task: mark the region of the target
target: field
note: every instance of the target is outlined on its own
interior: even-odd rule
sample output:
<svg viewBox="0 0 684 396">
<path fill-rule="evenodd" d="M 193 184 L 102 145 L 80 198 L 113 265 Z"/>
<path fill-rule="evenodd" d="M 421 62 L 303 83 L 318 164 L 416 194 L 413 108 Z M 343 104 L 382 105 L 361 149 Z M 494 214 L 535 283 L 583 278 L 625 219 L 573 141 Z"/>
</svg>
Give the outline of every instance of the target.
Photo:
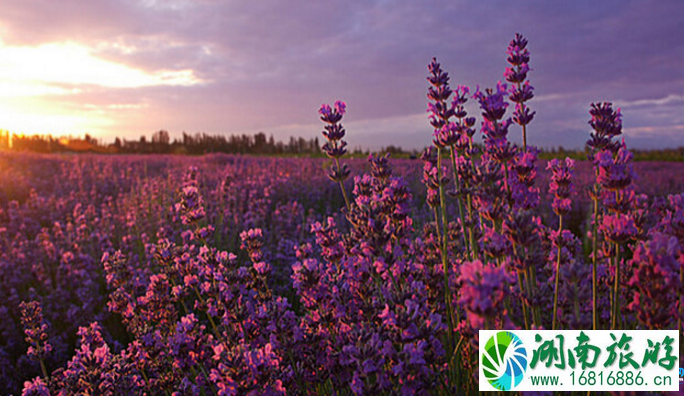
<svg viewBox="0 0 684 396">
<path fill-rule="evenodd" d="M 343 214 L 344 201 L 338 185 L 324 176 L 329 160 L 215 155 L 199 157 L 153 156 L 60 156 L 0 153 L 0 287 L 1 291 L 0 393 L 18 392 L 24 381 L 42 376 L 39 360 L 26 355 L 29 344 L 42 359 L 50 378 L 60 379 L 65 385 L 109 389 L 116 393 L 140 393 L 150 389 L 184 389 L 185 393 L 220 391 L 234 386 L 238 393 L 269 388 L 323 393 L 355 381 L 370 381 L 363 386 L 381 386 L 383 380 L 394 386 L 437 388 L 439 375 L 445 375 L 446 314 L 443 302 L 443 275 L 431 208 L 425 203 L 426 189 L 421 183 L 423 164 L 420 160 L 389 160 L 394 176 L 385 180 L 370 176 L 360 180 L 352 197 L 360 204 L 364 199 L 360 186 L 367 182 L 374 196 L 364 224 L 351 225 Z M 500 285 L 475 282 L 462 276 L 464 250 L 455 222 L 452 231 L 449 281 L 460 320 L 457 327 L 463 356 L 473 352 L 473 317 L 512 321 L 513 327 L 524 328 L 516 285 L 500 273 Z M 579 316 L 571 308 L 591 297 L 591 264 L 580 260 L 561 277 L 559 324 L 564 328 L 591 328 L 591 307 L 584 304 Z M 667 195 L 684 191 L 684 163 L 636 162 L 635 191 L 649 194 L 648 206 L 660 204 Z M 567 223 L 581 239 L 589 223 L 592 202 L 585 192 L 594 179 L 590 162 L 577 163 L 574 178 L 579 193 Z M 627 258 L 638 243 L 625 243 L 624 327 L 656 326 L 641 320 L 640 311 L 628 304 L 641 289 L 627 286 L 641 262 Z M 21 301 L 39 301 L 47 334 L 33 345 L 24 342 Z M 552 284 L 554 258 L 549 241 L 537 241 L 546 252 L 535 265 L 541 288 Z M 464 298 L 464 292 L 492 294 L 491 309 L 506 302 L 511 309 L 505 317 L 490 317 L 496 310 L 474 311 L 472 301 Z M 551 227 L 557 227 L 547 187 L 551 173 L 540 163 L 541 215 Z M 375 170 L 367 160 L 349 160 L 353 176 Z M 602 301 L 602 326 L 608 326 L 610 301 Z M 551 316 L 542 314 L 540 326 L 551 328 Z M 611 284 L 610 275 L 602 264 L 602 284 Z M 487 250 L 490 263 L 501 261 L 501 255 Z M 550 314 L 552 300 L 535 303 Z M 574 270 L 585 275 L 576 283 L 570 282 Z M 512 273 L 513 264 L 507 258 L 501 268 Z M 407 187 L 401 202 L 396 190 Z M 458 218 L 452 202 L 448 215 Z M 541 226 L 543 236 L 552 232 L 549 227 Z M 674 319 L 663 327 L 678 326 Z M 650 223 L 663 223 L 656 215 Z M 389 212 L 380 205 L 394 205 Z M 402 385 L 399 378 L 413 378 Z"/>
<path fill-rule="evenodd" d="M 346 158 L 345 102 L 319 107 L 325 141 L 321 149 L 329 158 L 289 158 L 215 154 L 202 156 L 126 155 L 47 155 L 0 151 L 0 393 L 31 395 L 439 395 L 470 394 L 478 391 L 478 331 L 529 329 L 667 329 L 680 331 L 680 359 L 684 297 L 684 162 L 636 162 L 622 137 L 622 114 L 608 102 L 591 103 L 585 160 L 558 158 L 543 161 L 526 132 L 534 116 L 527 103 L 534 95 L 527 77 L 529 56 L 524 38 L 517 34 L 509 46 L 505 82 L 489 89 L 449 88 L 449 76 L 435 59 L 428 65 L 428 109 L 434 144 L 414 160 L 375 155 L 363 160 Z M 468 116 L 464 105 L 471 98 L 479 103 L 482 119 Z M 509 129 L 523 132 L 520 146 L 508 140 Z M 622 339 L 611 347 L 621 348 L 620 365 L 630 356 Z M 493 387 L 505 375 L 487 377 Z M 544 356 L 548 368 L 556 355 Z M 509 118 L 505 117 L 508 106 L 516 107 Z"/>
</svg>

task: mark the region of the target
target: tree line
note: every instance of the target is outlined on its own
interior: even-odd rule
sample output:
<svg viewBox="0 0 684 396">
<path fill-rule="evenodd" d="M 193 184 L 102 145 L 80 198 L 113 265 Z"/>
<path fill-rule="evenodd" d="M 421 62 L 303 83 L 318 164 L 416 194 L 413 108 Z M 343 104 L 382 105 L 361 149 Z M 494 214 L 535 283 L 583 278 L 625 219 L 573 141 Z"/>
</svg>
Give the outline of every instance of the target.
<svg viewBox="0 0 684 396">
<path fill-rule="evenodd" d="M 300 137 L 290 137 L 288 141 L 276 141 L 272 135 L 268 136 L 262 132 L 252 135 L 243 134 L 237 135 L 212 135 L 205 133 L 190 134 L 183 132 L 181 137 L 172 139 L 166 130 L 156 131 L 149 139 L 143 135 L 137 140 L 115 138 L 114 143 L 104 143 L 86 133 L 83 138 L 61 137 L 57 138 L 50 135 L 22 135 L 0 130 L 0 150 L 24 151 L 44 153 L 81 152 L 136 154 L 177 154 L 200 155 L 210 153 L 246 154 L 259 155 L 277 155 L 322 156 L 318 137 L 307 139 Z M 635 161 L 684 161 L 684 147 L 654 150 L 631 149 Z M 585 150 L 572 150 L 557 147 L 542 150 L 539 155 L 540 159 L 562 158 L 569 157 L 579 160 L 587 159 Z M 379 150 L 380 153 L 390 153 L 393 158 L 418 158 L 422 150 L 406 150 L 398 146 L 390 145 Z M 369 155 L 369 150 L 357 147 L 350 151 L 353 156 Z"/>
<path fill-rule="evenodd" d="M 261 155 L 321 155 L 319 137 L 308 139 L 301 137 L 292 137 L 287 141 L 276 141 L 273 135 L 268 136 L 262 132 L 251 135 L 244 134 L 236 135 L 213 135 L 205 133 L 190 134 L 185 132 L 178 138 L 172 139 L 168 131 L 164 130 L 158 130 L 149 139 L 144 134 L 137 140 L 124 139 L 116 137 L 113 143 L 105 143 L 87 134 L 83 138 L 61 137 L 57 138 L 50 135 L 24 135 L 11 133 L 7 131 L 0 131 L 0 150 L 25 151 L 45 153 L 76 152 L 116 153 L 135 154 L 179 154 L 198 155 L 210 153 L 235 153 Z M 358 148 L 354 152 L 362 153 L 362 149 Z"/>
</svg>

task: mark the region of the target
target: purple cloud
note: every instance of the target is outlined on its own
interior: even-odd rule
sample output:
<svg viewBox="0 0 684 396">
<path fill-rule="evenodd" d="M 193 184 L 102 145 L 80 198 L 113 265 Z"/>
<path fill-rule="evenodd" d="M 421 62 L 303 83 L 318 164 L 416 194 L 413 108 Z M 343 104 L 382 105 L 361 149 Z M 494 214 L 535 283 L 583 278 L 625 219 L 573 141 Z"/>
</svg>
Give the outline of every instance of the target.
<svg viewBox="0 0 684 396">
<path fill-rule="evenodd" d="M 529 128 L 529 142 L 542 146 L 582 147 L 588 136 L 588 111 L 591 101 L 610 100 L 623 107 L 627 143 L 643 145 L 645 138 L 660 145 L 684 145 L 680 132 L 684 130 L 683 71 L 684 4 L 678 1 L 580 1 L 566 2 L 530 1 L 522 5 L 513 2 L 391 1 L 286 1 L 231 2 L 204 0 L 138 1 L 37 0 L 29 2 L 5 2 L 0 20 L 0 42 L 7 46 L 35 46 L 46 43 L 73 42 L 87 47 L 93 56 L 150 73 L 189 70 L 203 83 L 190 86 L 149 86 L 134 88 L 83 87 L 80 93 L 54 96 L 61 106 L 77 109 L 87 105 L 105 112 L 112 125 L 96 132 L 106 140 L 116 136 L 137 137 L 164 128 L 172 132 L 249 133 L 263 131 L 285 140 L 293 133 L 311 137 L 318 133 L 316 110 L 321 103 L 340 98 L 350 104 L 347 124 L 349 144 L 379 147 L 399 141 L 405 147 L 419 147 L 430 141 L 426 110 L 427 62 L 435 55 L 452 77 L 452 84 L 490 87 L 503 78 L 506 45 L 517 31 L 528 37 L 532 70 L 529 75 L 537 96 L 528 104 L 538 113 Z"/>
</svg>

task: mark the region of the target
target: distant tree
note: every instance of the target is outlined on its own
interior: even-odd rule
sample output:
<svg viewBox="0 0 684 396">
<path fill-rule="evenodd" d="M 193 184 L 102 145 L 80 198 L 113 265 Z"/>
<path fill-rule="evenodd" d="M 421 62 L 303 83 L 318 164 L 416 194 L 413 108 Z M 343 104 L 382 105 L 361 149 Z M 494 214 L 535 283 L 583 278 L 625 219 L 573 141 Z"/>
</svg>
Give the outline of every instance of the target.
<svg viewBox="0 0 684 396">
<path fill-rule="evenodd" d="M 170 138 L 169 133 L 165 130 L 159 130 L 152 135 L 152 141 L 153 151 L 156 153 L 168 153 L 170 150 L 169 144 L 170 142 Z"/>
<path fill-rule="evenodd" d="M 9 132 L 4 130 L 0 130 L 0 150 L 6 150 L 10 148 L 10 136 Z"/>
</svg>

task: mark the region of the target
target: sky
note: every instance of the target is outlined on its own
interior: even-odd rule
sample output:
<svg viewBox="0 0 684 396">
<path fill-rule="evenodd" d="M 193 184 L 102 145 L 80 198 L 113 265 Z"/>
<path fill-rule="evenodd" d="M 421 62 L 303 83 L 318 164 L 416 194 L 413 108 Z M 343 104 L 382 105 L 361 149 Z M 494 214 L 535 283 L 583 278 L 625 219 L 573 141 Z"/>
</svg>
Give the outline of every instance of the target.
<svg viewBox="0 0 684 396">
<path fill-rule="evenodd" d="M 531 54 L 529 80 L 535 88 L 535 98 L 527 103 L 538 114 L 528 128 L 528 143 L 543 147 L 582 148 L 589 136 L 590 103 L 609 100 L 622 109 L 625 141 L 630 148 L 663 148 L 684 146 L 684 0 L 539 0 L 535 1 L 301 0 L 59 0 L 0 0 L 0 128 L 17 133 L 83 136 L 84 132 L 109 143 L 117 136 L 132 140 L 165 128 L 173 139 L 182 133 L 249 134 L 263 132 L 285 142 L 290 136 L 319 137 L 322 125 L 316 113 L 321 104 L 342 100 L 348 104 L 344 120 L 349 146 L 376 149 L 394 144 L 409 149 L 427 146 L 433 137 L 427 114 L 427 65 L 434 56 L 451 76 L 451 86 L 492 87 L 503 78 L 507 45 L 517 32 L 527 37 Z M 510 128 L 510 140 L 520 142 L 519 126 Z M 480 118 L 473 99 L 467 109 Z"/>
</svg>

